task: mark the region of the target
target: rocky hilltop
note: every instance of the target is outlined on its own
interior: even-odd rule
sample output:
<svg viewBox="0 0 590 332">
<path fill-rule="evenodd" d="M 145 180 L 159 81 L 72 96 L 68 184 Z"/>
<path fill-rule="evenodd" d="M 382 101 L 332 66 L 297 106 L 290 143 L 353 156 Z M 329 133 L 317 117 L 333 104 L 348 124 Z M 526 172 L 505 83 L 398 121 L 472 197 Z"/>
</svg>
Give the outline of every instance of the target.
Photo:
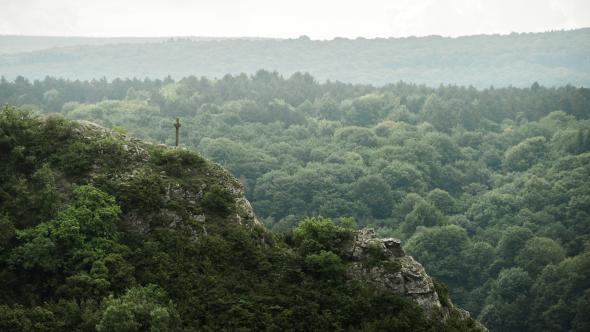
<svg viewBox="0 0 590 332">
<path fill-rule="evenodd" d="M 355 231 L 321 218 L 305 219 L 286 238 L 273 235 L 257 219 L 239 182 L 220 166 L 190 151 L 147 143 L 88 122 L 75 123 L 51 116 L 43 120 L 12 108 L 4 108 L 0 115 L 0 331 L 62 330 L 133 331 L 155 330 L 166 331 L 190 330 L 297 331 L 393 330 L 406 331 L 479 331 L 483 328 L 449 302 L 443 287 L 429 278 L 422 266 L 404 253 L 397 239 L 377 239 L 372 230 Z"/>
<path fill-rule="evenodd" d="M 347 278 L 371 285 L 377 292 L 397 294 L 413 301 L 432 319 L 444 321 L 452 317 L 462 320 L 470 320 L 469 312 L 453 306 L 443 286 L 435 283 L 420 263 L 411 256 L 407 256 L 401 246 L 401 240 L 393 238 L 378 239 L 373 229 L 363 229 L 356 232 L 348 256 Z M 231 196 L 232 213 L 225 215 L 226 222 L 234 222 L 250 229 L 257 228 L 260 234 L 266 234 L 267 230 L 257 219 L 249 202 L 245 197 L 242 185 L 221 166 L 215 163 L 204 161 L 204 167 L 199 170 L 203 177 L 188 183 L 171 176 L 164 170 L 157 174 L 164 184 L 163 199 L 159 208 L 149 213 L 136 209 L 127 209 L 122 216 L 127 226 L 142 233 L 148 233 L 150 229 L 150 220 L 166 220 L 167 227 L 183 232 L 188 232 L 195 241 L 202 235 L 207 235 L 207 221 L 215 216 L 207 217 L 207 211 L 202 208 L 204 195 L 212 186 L 218 185 Z M 115 137 L 123 142 L 121 147 L 125 152 L 125 166 L 107 175 L 120 182 L 123 187 L 132 185 L 135 178 L 146 172 L 145 166 L 150 160 L 149 150 L 175 151 L 168 147 L 147 143 L 120 133 L 117 133 L 91 122 L 79 121 L 79 132 L 85 140 L 99 141 L 109 137 Z M 92 164 L 93 174 L 102 174 L 101 163 Z M 195 170 L 186 167 L 183 171 L 192 174 Z M 91 176 L 92 182 L 99 181 L 100 177 Z"/>
<path fill-rule="evenodd" d="M 243 186 L 219 164 L 203 159 L 193 153 L 181 148 L 175 149 L 162 145 L 152 144 L 108 129 L 89 121 L 78 121 L 77 132 L 82 140 L 86 141 L 90 144 L 98 142 L 97 156 L 90 167 L 89 178 L 91 183 L 99 185 L 108 184 L 116 189 L 124 191 L 138 185 L 146 185 L 148 189 L 152 189 L 150 193 L 161 196 L 148 199 L 151 206 L 137 205 L 137 200 L 124 209 L 122 218 L 125 224 L 132 229 L 145 234 L 153 227 L 152 220 L 159 220 L 158 225 L 165 225 L 169 228 L 188 233 L 195 239 L 201 234 L 207 234 L 207 221 L 223 218 L 224 222 L 236 223 L 248 228 L 262 230 L 263 226 L 257 219 L 249 202 L 245 197 Z M 112 144 L 118 144 L 118 148 L 121 152 L 116 167 L 104 161 L 112 158 Z"/>
<path fill-rule="evenodd" d="M 430 318 L 444 321 L 452 317 L 462 320 L 469 320 L 470 316 L 468 312 L 453 305 L 449 298 L 444 286 L 435 283 L 420 263 L 412 257 L 405 254 L 399 239 L 391 238 L 379 239 L 373 229 L 368 228 L 357 231 L 347 256 L 350 261 L 347 270 L 348 278 L 368 284 L 374 287 L 377 292 L 388 292 L 402 296 L 418 304 Z M 204 193 L 213 185 L 218 185 L 230 194 L 233 213 L 224 216 L 228 221 L 237 223 L 248 228 L 257 228 L 261 234 L 268 232 L 257 219 L 249 202 L 245 197 L 242 185 L 218 164 L 207 161 L 205 167 L 199 171 L 206 176 L 198 181 L 193 181 L 189 184 L 174 180 L 164 170 L 159 173 L 160 179 L 165 183 L 162 204 L 157 212 L 147 214 L 138 210 L 129 210 L 124 213 L 123 219 L 127 225 L 143 233 L 150 232 L 150 220 L 167 219 L 169 228 L 190 233 L 193 240 L 197 240 L 200 234 L 207 235 L 207 213 L 200 207 L 203 203 Z M 126 183 L 132 182 L 136 175 L 146 171 L 141 169 L 150 159 L 148 149 L 171 149 L 165 146 L 150 144 L 107 129 L 91 122 L 79 121 L 79 131 L 85 139 L 94 140 L 115 136 L 123 142 L 122 148 L 126 153 L 125 165 L 129 166 L 109 175 Z M 93 169 L 100 175 L 100 164 L 94 164 Z M 189 168 L 184 172 L 192 172 Z"/>
<path fill-rule="evenodd" d="M 439 295 L 442 290 L 437 288 L 420 263 L 404 253 L 400 240 L 392 238 L 379 239 L 372 228 L 357 231 L 348 256 L 352 262 L 348 265 L 347 274 L 349 278 L 371 284 L 378 292 L 390 292 L 404 296 L 416 303 L 433 319 L 447 320 L 452 315 L 461 319 L 469 319 L 469 313 L 453 305 L 447 294 Z M 126 211 L 122 218 L 129 226 L 146 234 L 150 229 L 150 220 L 169 220 L 168 227 L 181 231 L 186 231 L 192 234 L 193 239 L 197 240 L 199 234 L 207 234 L 207 213 L 200 208 L 205 193 L 210 185 L 221 185 L 231 196 L 232 208 L 235 212 L 226 216 L 227 220 L 249 227 L 265 228 L 256 217 L 240 183 L 219 165 L 215 163 L 207 163 L 207 166 L 198 171 L 206 176 L 200 181 L 193 181 L 188 185 L 179 181 L 173 181 L 166 171 L 161 171 L 158 175 L 165 184 L 163 204 L 157 212 L 147 214 L 138 210 Z M 115 136 L 124 142 L 122 148 L 127 152 L 125 163 L 128 167 L 121 168 L 114 174 L 109 174 L 114 178 L 132 182 L 135 176 L 143 173 L 142 166 L 150 160 L 148 150 L 156 148 L 170 149 L 164 146 L 156 146 L 109 130 L 91 122 L 79 121 L 79 131 L 85 139 L 94 140 Z M 100 164 L 94 164 L 93 168 L 96 174 L 100 174 Z"/>
</svg>

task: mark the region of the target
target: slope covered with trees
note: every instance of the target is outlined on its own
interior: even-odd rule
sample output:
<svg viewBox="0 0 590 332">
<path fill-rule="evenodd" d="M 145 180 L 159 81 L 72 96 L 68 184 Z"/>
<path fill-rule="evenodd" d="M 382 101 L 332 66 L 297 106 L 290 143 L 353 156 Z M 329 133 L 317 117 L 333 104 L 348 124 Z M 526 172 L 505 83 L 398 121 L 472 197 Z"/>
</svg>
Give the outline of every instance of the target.
<svg viewBox="0 0 590 332">
<path fill-rule="evenodd" d="M 163 40 L 155 39 L 140 43 L 141 39 L 126 39 L 35 40 L 35 45 L 69 45 L 41 50 L 0 55 L 0 75 L 13 79 L 19 75 L 33 79 L 43 79 L 46 75 L 74 79 L 113 79 L 117 77 L 160 78 L 170 75 L 177 79 L 190 75 L 222 78 L 226 74 L 254 73 L 261 68 L 278 71 L 289 75 L 297 71 L 310 73 L 320 80 L 338 80 L 346 82 L 382 85 L 402 80 L 437 87 L 440 83 L 451 84 L 472 85 L 479 88 L 512 86 L 525 87 L 536 81 L 545 86 L 562 86 L 568 84 L 590 86 L 590 59 L 588 55 L 590 47 L 590 28 L 577 30 L 503 35 L 485 35 L 451 38 L 437 36 L 381 39 L 350 39 L 340 38 L 324 41 L 311 40 L 304 36 L 297 39 L 234 39 L 214 40 L 187 38 Z M 12 47 L 26 49 L 27 37 L 15 41 L 14 37 L 10 37 Z M 0 54 L 2 53 L 2 37 L 0 37 Z"/>
<path fill-rule="evenodd" d="M 191 152 L 144 143 L 120 134 L 115 134 L 87 123 L 74 123 L 54 116 L 41 120 L 11 107 L 0 110 L 0 331 L 196 331 L 242 330 L 271 331 L 347 330 L 380 331 L 395 329 L 401 331 L 477 331 L 475 321 L 452 317 L 443 322 L 429 319 L 418 305 L 392 293 L 376 293 L 368 286 L 344 276 L 348 260 L 343 251 L 353 233 L 347 223 L 336 224 L 326 219 L 307 219 L 286 237 L 275 237 L 258 223 L 241 197 L 239 183 L 218 166 Z"/>
<path fill-rule="evenodd" d="M 261 70 L 254 75 L 226 76 L 219 80 L 191 77 L 180 80 L 128 80 L 77 82 L 52 79 L 30 82 L 23 79 L 0 82 L 0 102 L 17 104 L 41 114 L 57 112 L 69 118 L 88 120 L 156 142 L 173 143 L 173 118 L 181 117 L 181 143 L 224 165 L 241 180 L 258 216 L 275 232 L 287 232 L 305 217 L 353 218 L 359 226 L 374 226 L 382 236 L 395 236 L 405 240 L 406 250 L 424 264 L 431 274 L 448 284 L 453 300 L 480 318 L 487 326 L 496 331 L 586 330 L 590 287 L 589 257 L 590 211 L 590 90 L 576 87 L 547 88 L 536 84 L 524 89 L 512 88 L 478 90 L 447 85 L 436 89 L 400 83 L 379 88 L 339 83 L 318 83 L 308 74 L 296 74 L 288 78 Z"/>
</svg>

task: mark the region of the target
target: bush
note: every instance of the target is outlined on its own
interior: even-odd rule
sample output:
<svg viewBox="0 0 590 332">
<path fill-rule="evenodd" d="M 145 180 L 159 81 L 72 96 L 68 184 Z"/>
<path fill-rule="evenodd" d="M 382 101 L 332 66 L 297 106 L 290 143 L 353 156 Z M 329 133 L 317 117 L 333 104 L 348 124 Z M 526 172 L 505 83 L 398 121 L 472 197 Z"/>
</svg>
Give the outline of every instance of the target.
<svg viewBox="0 0 590 332">
<path fill-rule="evenodd" d="M 164 149 L 156 149 L 152 154 L 152 161 L 157 165 L 163 167 L 166 172 L 170 175 L 178 177 L 182 176 L 187 168 L 192 167 L 198 167 L 203 165 L 205 161 L 204 159 L 195 153 L 187 150 L 179 149 L 171 149 L 168 148 Z"/>
<path fill-rule="evenodd" d="M 312 253 L 318 253 L 324 250 L 340 253 L 345 249 L 345 245 L 348 240 L 352 239 L 353 231 L 336 225 L 330 219 L 318 218 L 308 218 L 301 221 L 292 232 L 292 238 L 294 243 L 299 249 L 303 256 Z"/>
<path fill-rule="evenodd" d="M 341 258 L 333 252 L 323 250 L 316 254 L 311 254 L 305 257 L 305 266 L 307 271 L 312 275 L 318 278 L 327 279 L 337 279 L 343 277 L 346 270 L 346 267 Z"/>
<path fill-rule="evenodd" d="M 219 214 L 223 216 L 227 215 L 230 211 L 232 206 L 233 200 L 231 194 L 227 190 L 227 189 L 219 185 L 213 185 L 209 191 L 204 194 L 203 199 L 203 206 L 207 209 L 211 211 Z"/>
<path fill-rule="evenodd" d="M 128 290 L 125 295 L 119 298 L 110 297 L 105 300 L 106 304 L 106 308 L 103 313 L 100 322 L 96 327 L 97 331 L 174 331 L 178 317 L 175 309 L 171 302 L 167 299 L 165 292 L 155 285 L 149 285 L 145 287 L 135 287 Z"/>
<path fill-rule="evenodd" d="M 159 175 L 149 170 L 142 170 L 127 180 L 113 181 L 106 180 L 105 186 L 109 187 L 109 192 L 115 192 L 118 200 L 123 210 L 127 212 L 133 210 L 139 211 L 143 213 L 157 211 L 162 205 L 164 194 L 164 184 Z"/>
<path fill-rule="evenodd" d="M 64 170 L 66 174 L 75 176 L 84 174 L 91 170 L 91 168 L 96 158 L 95 154 L 94 154 L 90 145 L 81 141 L 76 141 L 68 146 L 61 154 L 58 161 L 60 168 Z"/>
</svg>

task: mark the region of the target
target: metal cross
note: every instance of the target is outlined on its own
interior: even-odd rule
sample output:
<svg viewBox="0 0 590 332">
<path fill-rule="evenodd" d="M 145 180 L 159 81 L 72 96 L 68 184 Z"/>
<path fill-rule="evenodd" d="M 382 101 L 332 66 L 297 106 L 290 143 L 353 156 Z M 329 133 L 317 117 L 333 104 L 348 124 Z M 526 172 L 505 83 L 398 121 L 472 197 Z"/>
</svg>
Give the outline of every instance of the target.
<svg viewBox="0 0 590 332">
<path fill-rule="evenodd" d="M 179 130 L 181 126 L 180 121 L 179 123 L 179 118 L 176 118 L 176 124 L 175 122 L 174 126 L 176 129 L 176 141 L 175 146 L 178 147 L 179 145 Z"/>
</svg>

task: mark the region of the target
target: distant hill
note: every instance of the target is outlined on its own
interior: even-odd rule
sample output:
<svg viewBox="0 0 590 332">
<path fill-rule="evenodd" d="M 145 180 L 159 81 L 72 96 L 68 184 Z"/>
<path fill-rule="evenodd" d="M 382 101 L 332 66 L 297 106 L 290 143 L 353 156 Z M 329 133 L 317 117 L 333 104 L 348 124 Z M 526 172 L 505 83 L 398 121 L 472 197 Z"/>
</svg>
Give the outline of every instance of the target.
<svg viewBox="0 0 590 332">
<path fill-rule="evenodd" d="M 160 42 L 164 41 L 168 38 L 104 38 L 82 37 L 69 37 L 35 36 L 25 36 L 7 35 L 5 36 L 0 36 L 0 54 L 15 54 L 49 49 L 61 47 L 68 47 L 86 45 L 100 45 L 126 43 L 137 43 Z"/>
<path fill-rule="evenodd" d="M 286 75 L 296 72 L 308 72 L 319 79 L 380 85 L 402 80 L 434 86 L 441 84 L 472 85 L 476 87 L 503 86 L 529 86 L 535 81 L 547 86 L 559 86 L 569 84 L 580 86 L 590 86 L 590 28 L 580 30 L 503 35 L 484 35 L 454 38 L 440 36 L 380 39 L 350 39 L 338 38 L 328 41 L 314 41 L 305 37 L 284 40 L 270 39 L 127 38 L 115 39 L 70 38 L 42 39 L 34 46 L 51 48 L 37 50 L 29 45 L 34 37 L 0 37 L 0 75 L 12 80 L 19 75 L 32 79 L 42 78 L 48 75 L 73 79 L 114 78 L 119 77 L 162 78 L 168 75 L 178 78 L 190 75 L 213 77 L 221 77 L 227 74 L 252 73 L 260 69 L 274 70 Z"/>
<path fill-rule="evenodd" d="M 217 37 L 83 37 L 75 36 L 71 37 L 53 36 L 29 36 L 7 35 L 0 35 L 0 54 L 15 54 L 49 49 L 54 48 L 78 46 L 93 46 L 117 44 L 134 44 L 159 43 L 170 40 L 178 39 L 200 41 L 224 40 L 229 38 Z"/>
</svg>

